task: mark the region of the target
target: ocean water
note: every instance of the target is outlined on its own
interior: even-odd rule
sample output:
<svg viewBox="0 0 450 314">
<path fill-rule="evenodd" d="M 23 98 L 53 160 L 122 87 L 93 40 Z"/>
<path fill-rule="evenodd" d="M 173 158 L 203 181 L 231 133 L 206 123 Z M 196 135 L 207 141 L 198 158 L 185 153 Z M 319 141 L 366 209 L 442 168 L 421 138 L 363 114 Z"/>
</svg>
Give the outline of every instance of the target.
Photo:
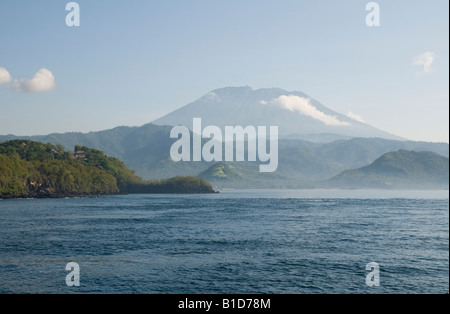
<svg viewBox="0 0 450 314">
<path fill-rule="evenodd" d="M 333 293 L 447 293 L 449 289 L 449 191 L 344 191 L 320 190 L 240 190 L 211 195 L 137 195 L 71 199 L 0 200 L 0 293 L 90 293 L 215 294 L 246 293 L 290 294 Z M 80 268 L 80 286 L 66 286 L 66 277 L 70 272 L 65 269 L 68 262 L 77 262 Z M 365 279 L 373 269 L 366 271 L 366 265 L 372 262 L 379 264 L 379 286 L 368 286 Z"/>
</svg>

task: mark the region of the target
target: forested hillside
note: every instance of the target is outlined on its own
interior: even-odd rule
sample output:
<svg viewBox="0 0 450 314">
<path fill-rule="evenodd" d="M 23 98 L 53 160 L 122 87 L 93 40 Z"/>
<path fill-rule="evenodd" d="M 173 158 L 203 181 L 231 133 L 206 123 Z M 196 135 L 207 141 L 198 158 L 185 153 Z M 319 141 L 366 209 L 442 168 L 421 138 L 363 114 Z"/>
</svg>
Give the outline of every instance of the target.
<svg viewBox="0 0 450 314">
<path fill-rule="evenodd" d="M 432 152 L 417 152 L 402 150 L 386 153 L 371 164 L 362 168 L 345 171 L 329 180 L 330 186 L 344 188 L 375 188 L 390 189 L 394 188 L 411 189 L 415 188 L 418 189 L 448 189 L 449 183 L 449 158 L 440 155 Z"/>
<path fill-rule="evenodd" d="M 211 185 L 205 180 L 192 177 L 179 177 L 158 181 L 144 181 L 122 163 L 119 159 L 106 156 L 102 151 L 79 145 L 75 146 L 74 152 L 67 151 L 60 145 L 45 144 L 26 140 L 14 140 L 0 144 L 0 198 L 49 197 L 62 197 L 117 194 L 122 193 L 208 193 L 213 192 Z"/>
</svg>

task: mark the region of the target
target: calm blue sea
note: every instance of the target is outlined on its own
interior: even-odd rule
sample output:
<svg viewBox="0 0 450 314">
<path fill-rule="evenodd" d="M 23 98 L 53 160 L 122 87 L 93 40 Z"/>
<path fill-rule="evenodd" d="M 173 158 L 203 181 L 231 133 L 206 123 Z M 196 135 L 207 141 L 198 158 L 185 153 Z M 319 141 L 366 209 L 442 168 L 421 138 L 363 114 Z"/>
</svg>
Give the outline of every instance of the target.
<svg viewBox="0 0 450 314">
<path fill-rule="evenodd" d="M 211 195 L 138 195 L 72 199 L 0 200 L 0 293 L 122 293 L 179 294 L 266 293 L 273 294 L 352 293 L 448 293 L 449 287 L 449 191 L 344 191 L 322 190 L 240 190 Z M 69 272 L 64 268 L 71 261 L 80 265 L 80 287 L 68 287 L 65 280 Z M 379 263 L 380 286 L 366 286 L 366 265 L 372 262 Z"/>
</svg>

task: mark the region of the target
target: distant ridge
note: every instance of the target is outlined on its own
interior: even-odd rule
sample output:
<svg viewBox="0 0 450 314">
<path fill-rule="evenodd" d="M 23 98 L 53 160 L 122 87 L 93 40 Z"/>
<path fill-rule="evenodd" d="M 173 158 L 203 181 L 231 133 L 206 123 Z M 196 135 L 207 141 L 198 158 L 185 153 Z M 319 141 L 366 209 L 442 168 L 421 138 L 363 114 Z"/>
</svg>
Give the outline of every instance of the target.
<svg viewBox="0 0 450 314">
<path fill-rule="evenodd" d="M 449 158 L 440 155 L 432 152 L 416 152 L 404 150 L 398 150 L 398 151 L 386 153 L 369 165 L 358 169 L 345 171 L 329 180 L 331 186 L 347 188 L 380 188 L 384 189 L 395 188 L 421 188 L 444 188 L 448 189 L 449 183 Z"/>
<path fill-rule="evenodd" d="M 312 182 L 327 180 L 341 173 L 345 170 L 367 166 L 385 153 L 402 149 L 412 151 L 430 151 L 449 157 L 449 145 L 445 143 L 436 143 L 390 140 L 378 138 L 353 138 L 345 140 L 339 140 L 328 143 L 315 143 L 303 140 L 293 139 L 280 139 L 279 144 L 279 166 L 276 172 L 269 176 L 259 174 L 257 163 L 237 162 L 230 164 L 234 171 L 242 175 L 242 180 L 213 180 L 219 182 L 216 187 L 225 184 L 229 187 L 280 188 L 286 187 L 291 188 L 310 186 Z M 24 139 L 61 145 L 66 149 L 71 149 L 78 144 L 103 151 L 109 156 L 116 157 L 123 161 L 128 168 L 135 170 L 137 175 L 147 180 L 154 179 L 168 178 L 180 175 L 185 176 L 198 176 L 217 162 L 173 162 L 170 157 L 170 148 L 175 139 L 170 139 L 171 126 L 160 126 L 149 124 L 139 127 L 118 127 L 113 129 L 96 132 L 51 134 L 43 136 L 22 137 L 18 136 L 0 136 L 0 142 L 15 139 Z"/>
<path fill-rule="evenodd" d="M 135 170 L 137 175 L 146 180 L 171 178 L 177 176 L 208 176 L 218 188 L 225 186 L 229 188 L 292 188 L 315 187 L 349 169 L 357 169 L 369 165 L 386 153 L 401 150 L 405 150 L 417 152 L 428 151 L 449 157 L 449 145 L 445 143 L 436 143 L 389 139 L 394 136 L 362 123 L 356 122 L 345 116 L 328 109 L 301 92 L 287 92 L 280 89 L 267 89 L 253 90 L 249 87 L 235 88 L 230 87 L 213 91 L 194 102 L 158 120 L 161 125 L 151 123 L 136 127 L 122 126 L 107 130 L 85 133 L 74 132 L 34 136 L 16 136 L 12 135 L 0 136 L 0 142 L 15 139 L 23 139 L 56 145 L 60 144 L 66 149 L 72 149 L 76 144 L 100 150 L 108 156 L 115 157 L 123 161 L 128 168 Z M 227 175 L 226 179 L 217 175 L 220 169 L 213 167 L 218 162 L 174 162 L 170 156 L 170 148 L 177 139 L 170 138 L 171 126 L 166 118 L 185 118 L 184 122 L 180 120 L 169 122 L 175 124 L 185 123 L 189 128 L 192 123 L 191 113 L 200 114 L 203 127 L 214 124 L 220 127 L 227 125 L 269 125 L 279 123 L 279 128 L 287 126 L 286 134 L 279 137 L 279 161 L 277 171 L 271 174 L 260 174 L 257 163 L 247 162 L 226 162 L 222 172 Z M 325 117 L 318 115 L 313 117 L 288 110 L 274 100 L 284 95 L 294 96 L 292 108 L 301 97 L 305 109 L 309 103 L 314 106 L 312 115 L 323 112 Z M 351 134 L 336 133 L 335 130 L 348 130 Z"/>
</svg>

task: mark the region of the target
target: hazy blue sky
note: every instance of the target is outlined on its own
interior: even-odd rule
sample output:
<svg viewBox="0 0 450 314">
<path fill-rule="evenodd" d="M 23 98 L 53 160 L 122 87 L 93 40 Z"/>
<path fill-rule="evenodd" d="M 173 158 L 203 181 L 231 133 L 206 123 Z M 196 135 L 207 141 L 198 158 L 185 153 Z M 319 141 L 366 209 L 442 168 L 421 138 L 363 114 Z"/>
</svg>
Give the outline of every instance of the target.
<svg viewBox="0 0 450 314">
<path fill-rule="evenodd" d="M 0 5 L 0 84 L 0 128 L 0 134 L 32 135 L 71 131 L 95 131 L 122 125 L 134 126 L 147 123 L 202 96 L 213 89 L 229 86 L 250 86 L 256 88 L 276 87 L 304 92 L 335 111 L 356 114 L 375 127 L 415 140 L 449 141 L 449 2 L 445 0 L 413 1 L 409 0 L 377 1 L 381 9 L 381 27 L 368 27 L 365 22 L 367 1 L 359 0 L 277 0 L 202 0 L 132 1 L 80 0 L 81 27 L 68 27 L 65 22 L 67 1 L 1 0 Z"/>
</svg>

